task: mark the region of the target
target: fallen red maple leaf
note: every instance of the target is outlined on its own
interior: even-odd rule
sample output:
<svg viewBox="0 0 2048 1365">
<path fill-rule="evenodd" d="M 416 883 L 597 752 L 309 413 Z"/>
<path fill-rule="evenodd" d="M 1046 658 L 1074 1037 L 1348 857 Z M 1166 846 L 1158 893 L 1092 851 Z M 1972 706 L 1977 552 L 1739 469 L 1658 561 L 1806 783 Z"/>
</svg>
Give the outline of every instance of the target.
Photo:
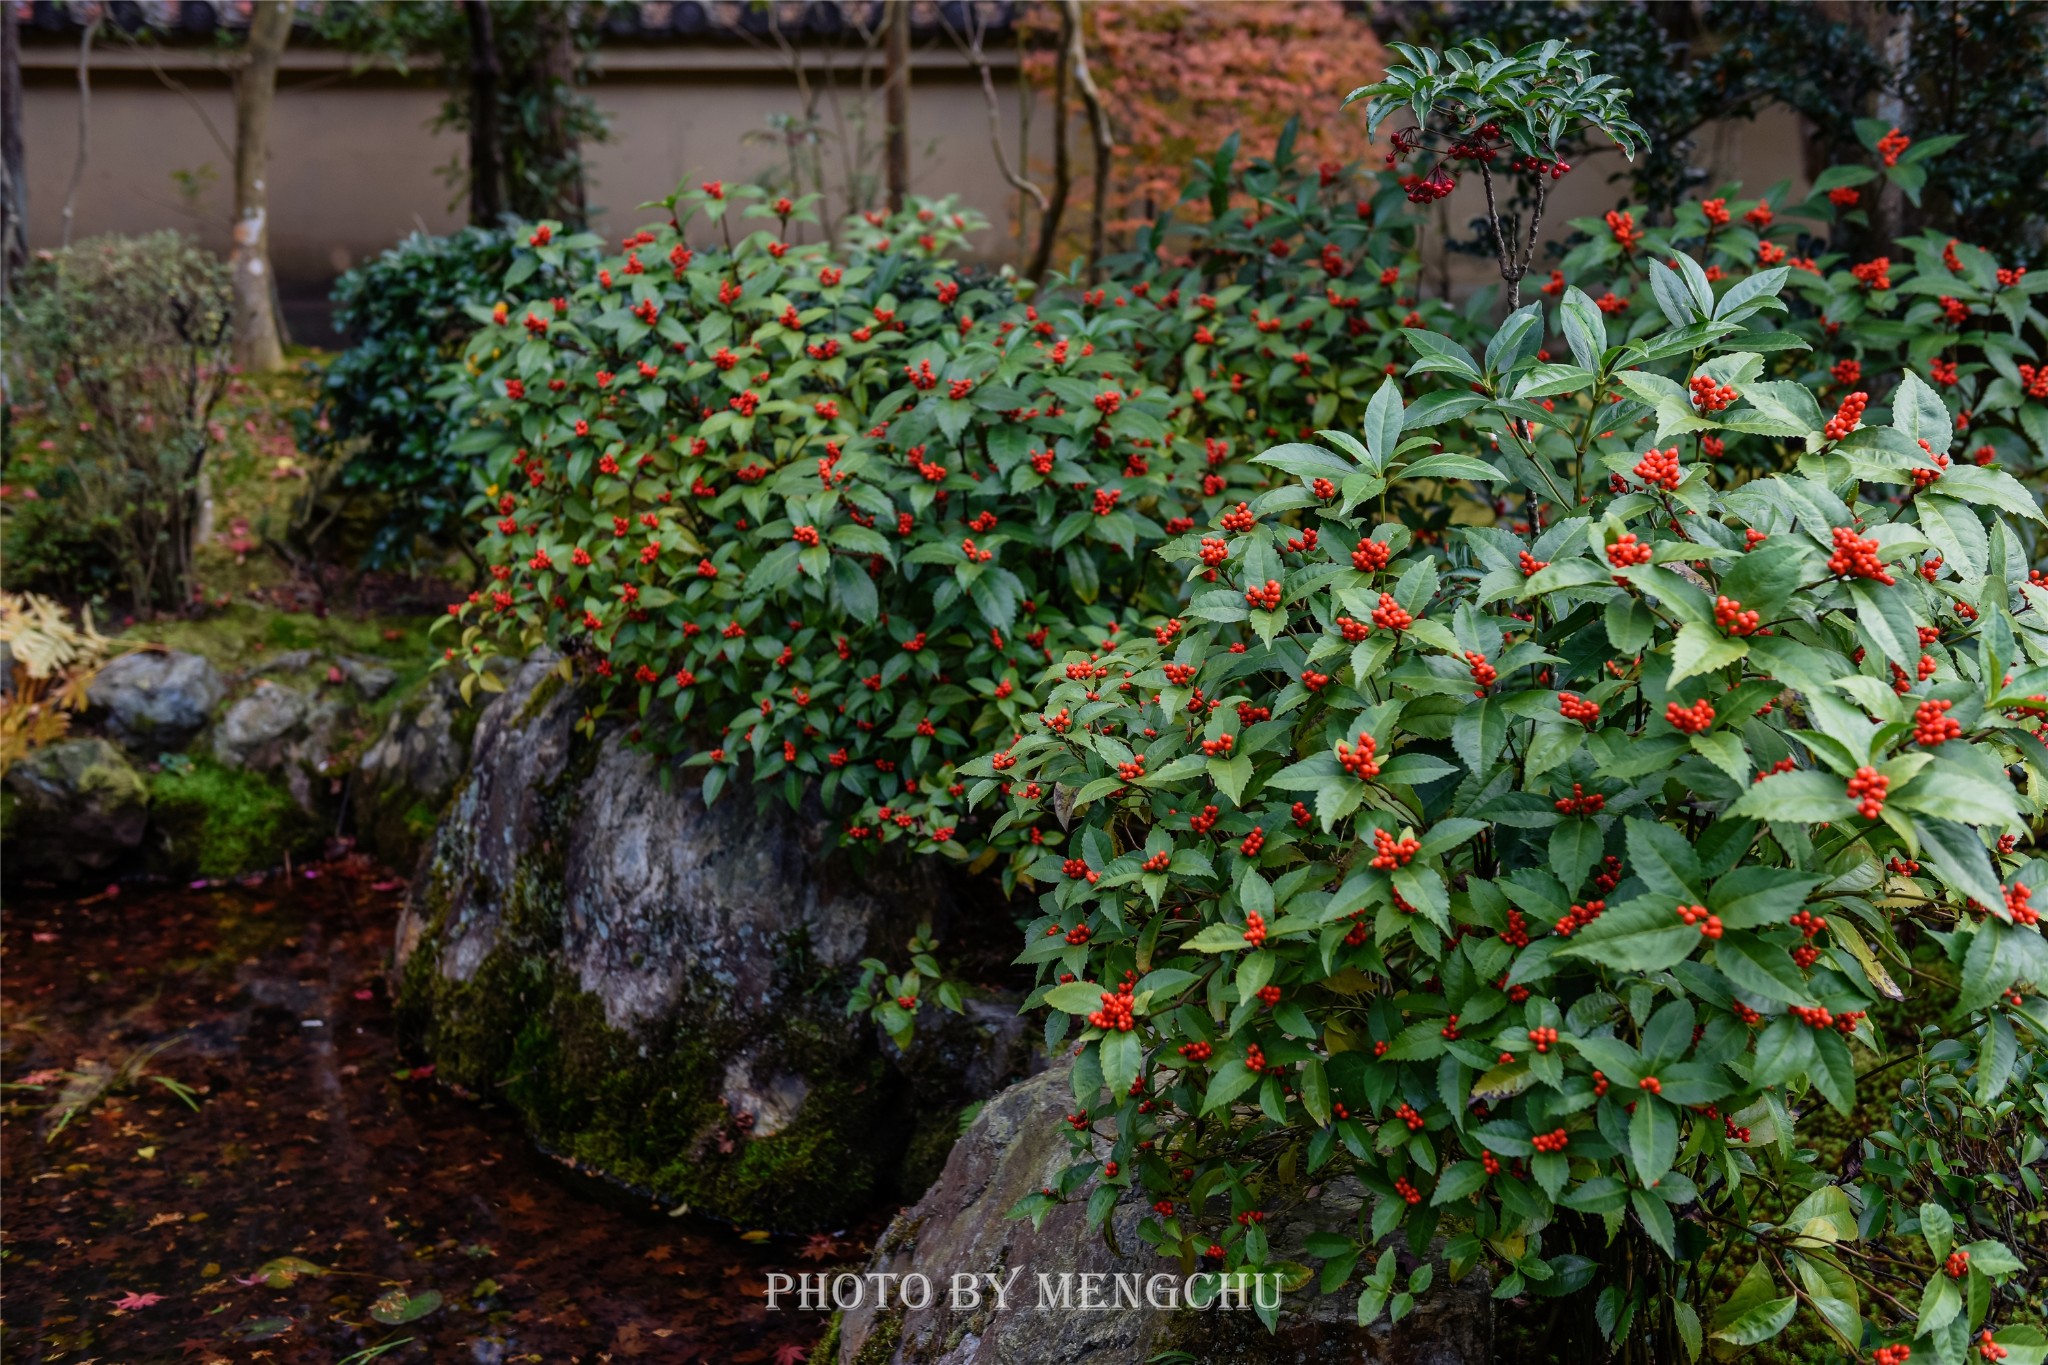
<svg viewBox="0 0 2048 1365">
<path fill-rule="evenodd" d="M 132 1311 L 150 1307 L 162 1301 L 164 1296 L 153 1293 L 136 1294 L 131 1292 L 125 1295 L 114 1303 L 115 1310 Z"/>
<path fill-rule="evenodd" d="M 803 1365 L 810 1355 L 810 1348 L 795 1344 L 785 1344 L 776 1351 L 774 1358 L 775 1365 Z"/>
</svg>

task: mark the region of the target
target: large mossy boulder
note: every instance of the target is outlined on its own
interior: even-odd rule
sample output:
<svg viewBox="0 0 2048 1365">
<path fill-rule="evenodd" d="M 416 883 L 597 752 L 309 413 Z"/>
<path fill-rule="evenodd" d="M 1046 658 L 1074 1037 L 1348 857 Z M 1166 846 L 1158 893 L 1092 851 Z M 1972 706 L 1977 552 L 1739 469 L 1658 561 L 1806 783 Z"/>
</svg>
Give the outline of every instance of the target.
<svg viewBox="0 0 2048 1365">
<path fill-rule="evenodd" d="M 955 914 L 955 892 L 938 860 L 851 859 L 820 811 L 755 806 L 744 788 L 707 810 L 689 773 L 669 772 L 617 734 L 578 735 L 582 705 L 545 657 L 524 664 L 477 720 L 469 767 L 417 876 L 397 945 L 401 1029 L 449 1081 L 514 1105 L 540 1142 L 596 1174 L 733 1221 L 784 1228 L 836 1226 L 933 1173 L 963 1105 L 1017 1072 L 1025 1049 L 1012 1005 L 939 1020 L 909 1058 L 889 1055 L 869 1022 L 847 1016 L 844 1003 L 862 956 L 895 955 L 922 920 L 944 926 Z"/>
<path fill-rule="evenodd" d="M 142 843 L 148 819 L 149 789 L 120 748 L 103 738 L 91 737 L 66 740 L 37 749 L 7 771 L 4 784 L 4 826 L 8 873 L 64 881 L 114 869 L 128 859 Z"/>
<path fill-rule="evenodd" d="M 1075 1107 L 1066 1061 L 990 1099 L 953 1149 L 940 1177 L 917 1204 L 899 1215 L 879 1242 L 869 1273 L 923 1274 L 935 1289 L 928 1308 L 877 1310 L 872 1297 L 839 1318 L 832 1360 L 842 1365 L 1122 1365 L 1154 1359 L 1193 1359 L 1205 1365 L 1487 1365 L 1494 1358 L 1491 1286 L 1478 1271 L 1449 1284 L 1439 1262 L 1435 1285 L 1397 1325 L 1383 1315 L 1368 1328 L 1356 1322 L 1356 1293 L 1290 1295 L 1272 1333 L 1251 1310 L 1116 1307 L 1115 1277 L 1179 1275 L 1178 1264 L 1162 1260 L 1136 1236 L 1146 1195 L 1128 1194 L 1110 1217 L 1114 1246 L 1086 1226 L 1085 1199 L 1052 1208 L 1039 1225 L 1005 1216 L 1020 1199 L 1050 1186 L 1072 1159 L 1064 1115 Z M 1354 1231 L 1366 1192 L 1349 1178 L 1276 1196 L 1268 1208 L 1267 1228 L 1277 1259 L 1303 1261 L 1305 1240 L 1316 1231 Z M 955 1307 L 949 1289 L 955 1275 L 1007 1277 L 1016 1272 L 1003 1305 L 984 1292 L 980 1305 Z M 1080 1307 L 1091 1274 L 1101 1308 Z M 1055 1287 L 1052 1303 L 1041 1301 L 1039 1276 Z M 1063 1308 L 1055 1297 L 1064 1282 L 1069 1300 Z"/>
</svg>

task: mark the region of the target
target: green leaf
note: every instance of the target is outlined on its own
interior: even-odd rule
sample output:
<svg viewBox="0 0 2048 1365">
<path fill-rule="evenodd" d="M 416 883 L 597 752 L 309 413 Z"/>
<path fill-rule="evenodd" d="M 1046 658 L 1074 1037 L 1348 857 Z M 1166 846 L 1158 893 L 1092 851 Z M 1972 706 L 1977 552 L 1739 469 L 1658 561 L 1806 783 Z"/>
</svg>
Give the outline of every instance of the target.
<svg viewBox="0 0 2048 1365">
<path fill-rule="evenodd" d="M 1098 983 L 1078 981 L 1056 986 L 1043 1000 L 1046 1005 L 1068 1014 L 1085 1015 L 1102 1010 L 1101 997 L 1104 991 Z M 1237 946 L 1244 946 L 1241 933 L 1236 941 Z"/>
<path fill-rule="evenodd" d="M 1712 1336 L 1739 1346 L 1754 1345 L 1775 1337 L 1789 1324 L 1797 1310 L 1798 1298 L 1791 1296 L 1767 1300 L 1748 1309 L 1724 1327 L 1714 1332 Z"/>
<path fill-rule="evenodd" d="M 1677 830 L 1660 823 L 1631 817 L 1626 821 L 1628 861 L 1631 868 L 1651 891 L 1687 904 L 1700 901 L 1698 889 L 1703 880 L 1697 856 L 1690 843 Z"/>
<path fill-rule="evenodd" d="M 1113 1030 L 1107 1033 L 1101 1041 L 1101 1061 L 1105 1084 L 1113 1095 L 1122 1096 L 1128 1093 L 1142 1067 L 1143 1047 L 1139 1034 L 1134 1031 Z"/>
<path fill-rule="evenodd" d="M 1460 1161 L 1446 1168 L 1440 1177 L 1431 1198 L 1432 1207 L 1464 1200 L 1484 1187 L 1488 1178 L 1483 1165 L 1477 1161 Z"/>
<path fill-rule="evenodd" d="M 1652 1192 L 1632 1188 L 1629 1192 L 1629 1201 L 1640 1223 L 1656 1244 L 1670 1257 L 1676 1258 L 1675 1230 L 1669 1206 Z"/>
<path fill-rule="evenodd" d="M 388 1326 L 396 1326 L 415 1321 L 432 1313 L 442 1306 L 443 1298 L 440 1292 L 429 1289 L 416 1294 L 409 1294 L 403 1289 L 393 1288 L 371 1303 L 368 1312 L 375 1321 Z"/>
<path fill-rule="evenodd" d="M 1796 769 L 1766 777 L 1749 786 L 1728 810 L 1731 815 L 1803 825 L 1820 820 L 1836 821 L 1849 819 L 1856 814 L 1857 805 L 1847 797 L 1845 780 L 1814 769 Z"/>
<path fill-rule="evenodd" d="M 1365 417 L 1364 440 L 1376 468 L 1384 469 L 1399 443 L 1403 425 L 1403 408 L 1398 383 L 1390 375 L 1382 383 L 1369 403 Z"/>
<path fill-rule="evenodd" d="M 1241 1059 L 1232 1058 L 1216 1069 L 1211 1078 L 1203 1103 L 1201 1112 L 1206 1114 L 1227 1105 L 1251 1088 L 1259 1080 L 1259 1076 L 1249 1070 Z"/>
<path fill-rule="evenodd" d="M 1670 1105 L 1645 1093 L 1637 1099 L 1634 1115 L 1629 1119 L 1630 1153 L 1636 1169 L 1636 1179 L 1644 1185 L 1653 1185 L 1669 1172 L 1677 1153 L 1679 1128 L 1675 1113 Z"/>
<path fill-rule="evenodd" d="M 1672 670 L 1667 686 L 1674 688 L 1686 678 L 1713 672 L 1747 657 L 1749 647 L 1742 640 L 1728 638 L 1706 622 L 1692 621 L 1681 626 L 1674 648 Z"/>
<path fill-rule="evenodd" d="M 1948 1210 L 1942 1205 L 1929 1202 L 1920 1205 L 1919 1218 L 1923 1237 L 1929 1247 L 1932 1259 L 1938 1263 L 1945 1260 L 1953 1246 L 1954 1222 Z"/>
<path fill-rule="evenodd" d="M 1853 1059 L 1843 1038 L 1833 1029 L 1813 1031 L 1818 1064 L 1811 1073 L 1815 1086 L 1838 1112 L 1846 1116 L 1854 1110 L 1856 1076 Z"/>
<path fill-rule="evenodd" d="M 1723 731 L 1689 736 L 1689 743 L 1693 751 L 1706 758 L 1738 784 L 1749 782 L 1751 766 L 1748 752 L 1740 737 L 1731 731 Z"/>
<path fill-rule="evenodd" d="M 1918 1332 L 1923 1334 L 1935 1331 L 1944 1326 L 1960 1312 L 1963 1306 L 1962 1297 L 1955 1282 L 1941 1269 L 1937 1269 L 1930 1277 L 1925 1286 L 1918 1306 Z"/>
<path fill-rule="evenodd" d="M 1816 1004 L 1803 977 L 1785 949 L 1745 931 L 1727 931 L 1714 945 L 1715 964 L 1739 990 L 1785 1003 L 1811 1007 Z"/>
</svg>

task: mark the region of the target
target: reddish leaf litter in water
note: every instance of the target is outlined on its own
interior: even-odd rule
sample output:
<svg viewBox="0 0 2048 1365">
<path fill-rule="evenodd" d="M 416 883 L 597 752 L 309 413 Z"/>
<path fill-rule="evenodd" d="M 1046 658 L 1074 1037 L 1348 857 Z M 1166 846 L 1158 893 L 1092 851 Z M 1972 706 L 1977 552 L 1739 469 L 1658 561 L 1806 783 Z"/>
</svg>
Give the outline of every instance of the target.
<svg viewBox="0 0 2048 1365">
<path fill-rule="evenodd" d="M 763 1295 L 768 1271 L 838 1268 L 861 1257 L 861 1238 L 767 1238 L 653 1210 L 644 1200 L 607 1192 L 534 1150 L 508 1115 L 453 1093 L 397 1053 L 386 972 L 402 887 L 366 859 L 343 858 L 244 885 L 103 893 L 68 902 L 11 897 L 0 933 L 5 951 L 0 1158 L 6 1208 L 0 1308 L 9 1362 L 459 1362 L 669 1361 L 780 1365 L 802 1360 L 825 1328 L 818 1314 L 767 1313 Z"/>
</svg>

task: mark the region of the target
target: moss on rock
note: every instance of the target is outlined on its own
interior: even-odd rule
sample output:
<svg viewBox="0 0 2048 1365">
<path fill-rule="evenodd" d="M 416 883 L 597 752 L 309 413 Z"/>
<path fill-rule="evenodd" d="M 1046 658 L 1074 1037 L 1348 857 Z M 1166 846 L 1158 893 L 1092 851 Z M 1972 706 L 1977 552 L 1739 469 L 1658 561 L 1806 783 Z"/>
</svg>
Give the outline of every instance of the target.
<svg viewBox="0 0 2048 1365">
<path fill-rule="evenodd" d="M 167 875 L 226 877 L 277 864 L 287 851 L 300 852 L 315 843 L 319 833 L 283 785 L 255 772 L 226 768 L 206 756 L 153 774 L 148 780 L 152 822 L 159 842 L 151 858 Z"/>
<path fill-rule="evenodd" d="M 791 1003 L 766 1025 L 731 1014 L 718 999 L 689 997 L 664 1021 L 633 1029 L 617 1027 L 562 963 L 561 838 L 543 838 L 520 856 L 512 884 L 497 895 L 501 908 L 489 949 L 462 981 L 444 971 L 442 957 L 457 926 L 450 889 L 431 872 L 419 899 L 424 933 L 402 969 L 398 1007 L 400 1036 L 435 1062 L 439 1076 L 512 1105 L 540 1143 L 605 1177 L 714 1216 L 785 1229 L 821 1228 L 856 1218 L 894 1185 L 898 1155 L 908 1135 L 902 1079 L 833 1004 L 844 996 L 831 989 L 787 993 Z M 807 1086 L 792 1118 L 773 1132 L 754 1134 L 724 1101 L 730 1065 L 744 1053 L 757 1074 L 802 1077 Z M 550 788 L 548 825 L 559 831 L 574 817 L 572 794 L 590 772 L 588 747 Z M 800 944 L 785 944 L 782 959 L 801 963 Z M 946 1114 L 947 1140 L 957 1130 L 956 1115 Z"/>
</svg>

